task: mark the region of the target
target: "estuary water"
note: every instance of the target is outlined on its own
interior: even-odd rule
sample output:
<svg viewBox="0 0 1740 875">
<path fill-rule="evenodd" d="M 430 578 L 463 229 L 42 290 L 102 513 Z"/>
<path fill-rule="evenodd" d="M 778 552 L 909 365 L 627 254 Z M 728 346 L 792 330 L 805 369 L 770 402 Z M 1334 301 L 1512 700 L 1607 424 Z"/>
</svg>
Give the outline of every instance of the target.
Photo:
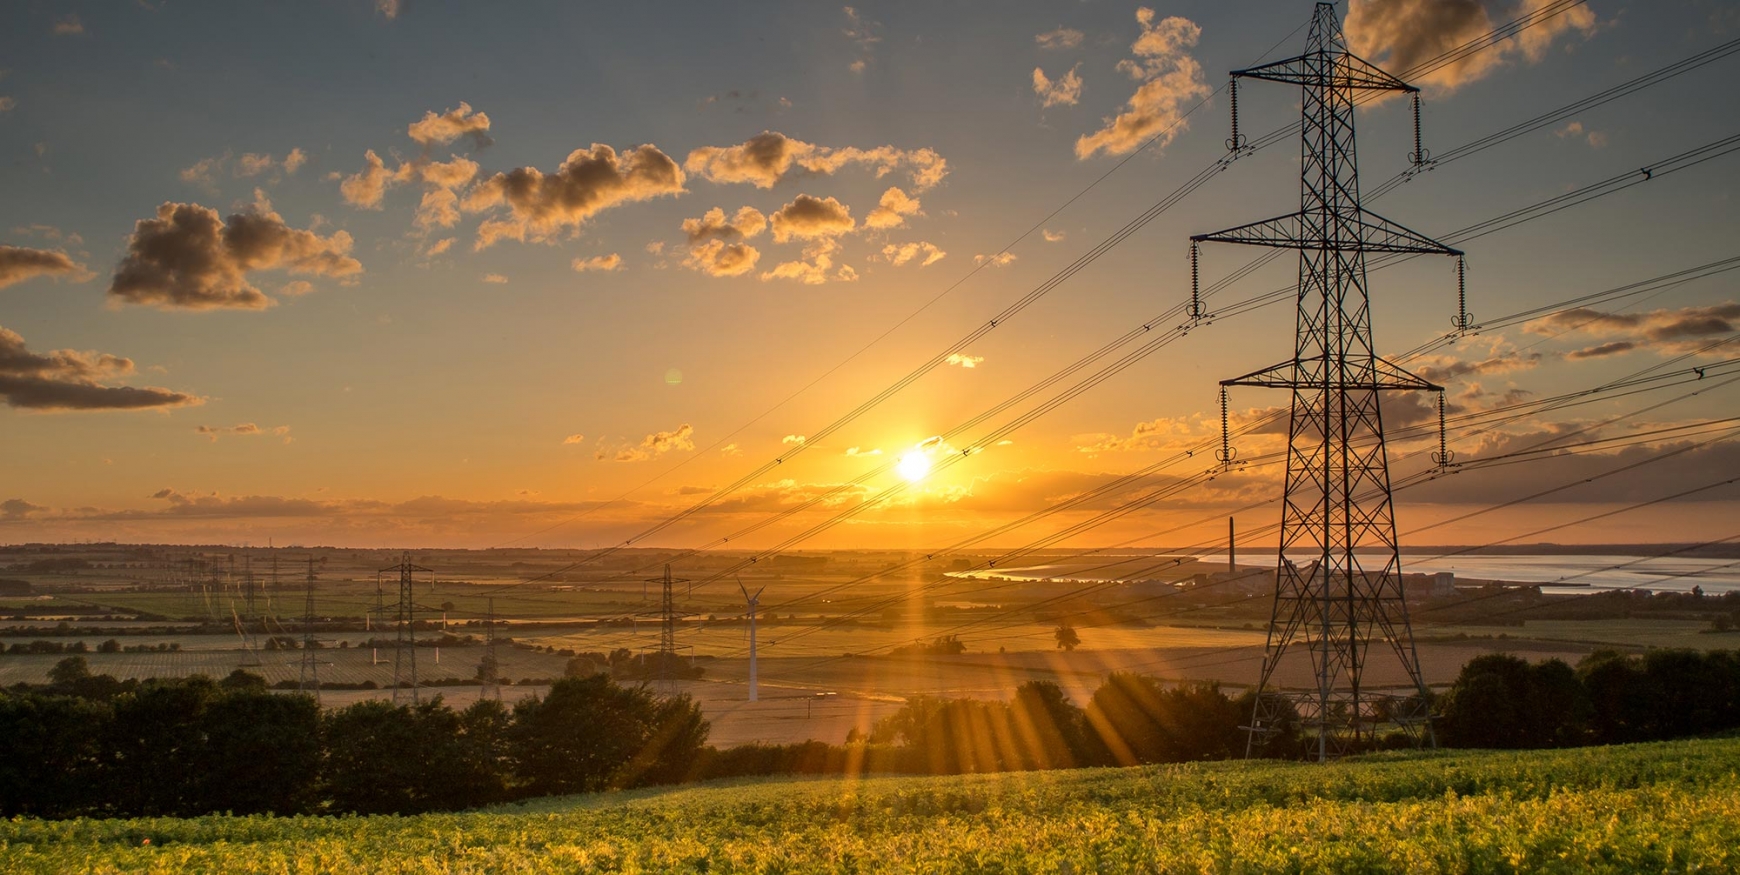
<svg viewBox="0 0 1740 875">
<path fill-rule="evenodd" d="M 1688 592 L 1697 586 L 1710 595 L 1740 590 L 1740 559 L 1563 554 L 1525 555 L 1440 555 L 1403 553 L 1402 562 L 1404 573 L 1454 573 L 1459 580 L 1490 580 L 1534 584 L 1568 593 L 1607 589 L 1644 589 L 1661 592 Z M 1152 578 L 1166 579 L 1177 576 L 1171 553 L 1142 556 L 1118 556 L 1030 566 L 955 573 L 959 577 L 1052 580 L 1075 583 Z M 1239 551 L 1241 568 L 1273 562 L 1267 553 Z M 1197 562 L 1224 568 L 1226 554 L 1196 554 Z"/>
</svg>

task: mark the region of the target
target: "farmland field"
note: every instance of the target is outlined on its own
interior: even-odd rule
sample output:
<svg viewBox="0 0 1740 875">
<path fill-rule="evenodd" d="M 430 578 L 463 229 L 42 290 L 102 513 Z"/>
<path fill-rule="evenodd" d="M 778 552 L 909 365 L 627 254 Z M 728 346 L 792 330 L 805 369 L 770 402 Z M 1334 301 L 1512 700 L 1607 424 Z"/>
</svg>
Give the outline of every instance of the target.
<svg viewBox="0 0 1740 875">
<path fill-rule="evenodd" d="M 1740 859 L 1740 740 L 1726 739 L 1531 753 L 1462 752 L 1383 755 L 1329 765 L 1238 763 L 944 777 L 755 781 L 550 799 L 480 812 L 410 817 L 263 817 L 0 823 L 0 868 L 19 873 L 82 872 L 792 872 L 1656 872 L 1735 871 Z"/>
</svg>

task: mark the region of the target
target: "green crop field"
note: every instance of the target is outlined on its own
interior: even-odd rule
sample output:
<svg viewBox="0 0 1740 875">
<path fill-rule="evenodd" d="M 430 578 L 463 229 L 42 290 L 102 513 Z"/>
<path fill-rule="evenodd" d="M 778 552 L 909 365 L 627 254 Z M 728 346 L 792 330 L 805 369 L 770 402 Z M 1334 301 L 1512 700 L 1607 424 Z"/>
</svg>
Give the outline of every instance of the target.
<svg viewBox="0 0 1740 875">
<path fill-rule="evenodd" d="M 219 873 L 262 872 L 1069 872 L 1740 872 L 1740 740 L 1707 740 L 1548 752 L 1395 754 L 1333 764 L 1224 763 L 1128 769 L 864 780 L 773 780 L 552 799 L 483 812 L 409 817 L 266 817 L 0 823 L 0 870 L 18 873 L 108 872 Z"/>
</svg>

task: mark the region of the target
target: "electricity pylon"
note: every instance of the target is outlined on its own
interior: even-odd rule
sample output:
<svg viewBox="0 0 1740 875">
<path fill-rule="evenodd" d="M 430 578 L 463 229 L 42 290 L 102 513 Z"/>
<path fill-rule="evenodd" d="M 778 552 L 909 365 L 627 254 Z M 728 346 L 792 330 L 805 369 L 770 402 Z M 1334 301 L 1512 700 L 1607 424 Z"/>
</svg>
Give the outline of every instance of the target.
<svg viewBox="0 0 1740 875">
<path fill-rule="evenodd" d="M 414 628 L 414 604 L 413 597 L 414 573 L 419 571 L 427 573 L 432 570 L 413 564 L 407 551 L 398 565 L 382 568 L 382 572 L 395 571 L 399 572 L 399 596 L 395 611 L 396 633 L 394 664 L 393 700 L 396 705 L 400 698 L 402 686 L 408 675 L 410 695 L 413 704 L 420 704 Z"/>
<path fill-rule="evenodd" d="M 480 682 L 479 699 L 492 698 L 499 702 L 501 698 L 500 665 L 499 661 L 495 628 L 496 618 L 493 605 L 494 600 L 491 596 L 487 601 L 487 608 L 485 653 L 478 670 L 478 674 Z"/>
<path fill-rule="evenodd" d="M 676 629 L 679 619 L 688 614 L 677 611 L 674 595 L 674 584 L 689 583 L 686 579 L 672 578 L 670 565 L 665 564 L 662 576 L 647 582 L 661 584 L 661 608 L 658 615 L 660 620 L 660 641 L 656 654 L 656 678 L 661 692 L 667 695 L 675 694 L 679 664 L 678 650 L 682 649 L 676 642 Z"/>
<path fill-rule="evenodd" d="M 314 584 L 316 580 L 314 556 L 310 555 L 308 559 L 308 567 L 305 584 L 305 596 L 301 661 L 299 673 L 298 689 L 312 692 L 318 706 L 321 697 L 317 655 L 315 651 L 318 645 L 313 633 L 315 616 Z M 274 567 L 277 559 L 274 555 Z"/>
<path fill-rule="evenodd" d="M 1367 93 L 1402 92 L 1415 98 L 1415 164 L 1425 160 L 1418 143 L 1418 89 L 1348 52 L 1333 3 L 1317 3 L 1303 56 L 1232 72 L 1234 90 L 1241 78 L 1298 85 L 1302 96 L 1302 205 L 1296 213 L 1190 238 L 1194 244 L 1213 241 L 1299 250 L 1295 352 L 1289 360 L 1220 384 L 1291 389 L 1292 395 L 1283 513 L 1274 605 L 1247 743 L 1248 755 L 1295 718 L 1308 733 L 1319 761 L 1367 745 L 1384 731 L 1403 730 L 1418 744 L 1434 744 L 1425 689 L 1404 599 L 1379 393 L 1395 390 L 1439 391 L 1443 389 L 1377 356 L 1372 339 L 1366 253 L 1440 254 L 1460 257 L 1462 253 L 1364 209 L 1359 198 L 1354 129 L 1356 100 Z M 1369 645 L 1375 640 L 1395 655 L 1407 680 L 1404 688 L 1374 689 L 1364 684 Z M 1301 642 L 1313 668 L 1314 686 L 1309 691 L 1277 689 L 1275 669 L 1295 655 Z M 1230 148 L 1244 148 L 1236 134 Z"/>
</svg>

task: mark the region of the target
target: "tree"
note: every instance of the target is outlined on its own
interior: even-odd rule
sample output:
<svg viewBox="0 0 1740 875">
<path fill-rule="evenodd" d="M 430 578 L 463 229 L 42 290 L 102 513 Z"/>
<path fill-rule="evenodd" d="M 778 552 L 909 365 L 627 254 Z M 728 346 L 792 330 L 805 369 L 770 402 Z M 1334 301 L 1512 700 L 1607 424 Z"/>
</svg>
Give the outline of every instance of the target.
<svg viewBox="0 0 1740 875">
<path fill-rule="evenodd" d="M 514 707 L 510 744 L 517 774 L 533 794 L 546 795 L 582 792 L 655 782 L 685 775 L 705 742 L 708 726 L 687 695 L 657 700 L 646 686 L 622 687 L 603 674 L 556 680 L 546 697 L 523 700 Z"/>
<path fill-rule="evenodd" d="M 198 771 L 202 792 L 198 794 L 200 812 L 228 812 L 238 814 L 272 813 L 282 815 L 312 813 L 317 809 L 321 756 L 319 707 L 311 696 L 277 694 L 255 690 L 227 690 L 209 702 L 199 726 L 205 738 L 207 754 Z"/>
<path fill-rule="evenodd" d="M 1509 654 L 1485 654 L 1466 662 L 1449 692 L 1439 702 L 1438 734 L 1446 746 L 1520 749 L 1569 746 L 1585 743 L 1590 709 L 1588 694 L 1574 671 L 1561 660 L 1548 660 L 1536 665 Z"/>
<path fill-rule="evenodd" d="M 1072 651 L 1081 644 L 1078 632 L 1067 622 L 1061 622 L 1054 631 L 1054 636 L 1057 648 L 1067 651 Z"/>
<path fill-rule="evenodd" d="M 1057 684 L 1049 681 L 1028 681 L 1017 688 L 1009 709 L 1020 758 L 1019 767 L 1031 769 L 1070 768 L 1086 764 L 1090 755 L 1083 710 L 1072 703 Z"/>
<path fill-rule="evenodd" d="M 48 677 L 51 683 L 57 686 L 70 688 L 75 686 L 91 677 L 88 662 L 84 656 L 70 656 L 59 661 L 48 671 Z"/>
<path fill-rule="evenodd" d="M 67 817 L 103 814 L 101 778 L 103 741 L 114 715 L 108 704 L 67 696 L 28 692 L 0 695 L 0 816 Z"/>
<path fill-rule="evenodd" d="M 1227 758 L 1242 750 L 1241 711 L 1213 682 L 1193 682 L 1171 686 L 1155 678 L 1124 672 L 1112 672 L 1091 697 L 1085 716 L 1099 747 L 1098 761 L 1127 765 L 1141 763 L 1174 762 Z"/>
</svg>

